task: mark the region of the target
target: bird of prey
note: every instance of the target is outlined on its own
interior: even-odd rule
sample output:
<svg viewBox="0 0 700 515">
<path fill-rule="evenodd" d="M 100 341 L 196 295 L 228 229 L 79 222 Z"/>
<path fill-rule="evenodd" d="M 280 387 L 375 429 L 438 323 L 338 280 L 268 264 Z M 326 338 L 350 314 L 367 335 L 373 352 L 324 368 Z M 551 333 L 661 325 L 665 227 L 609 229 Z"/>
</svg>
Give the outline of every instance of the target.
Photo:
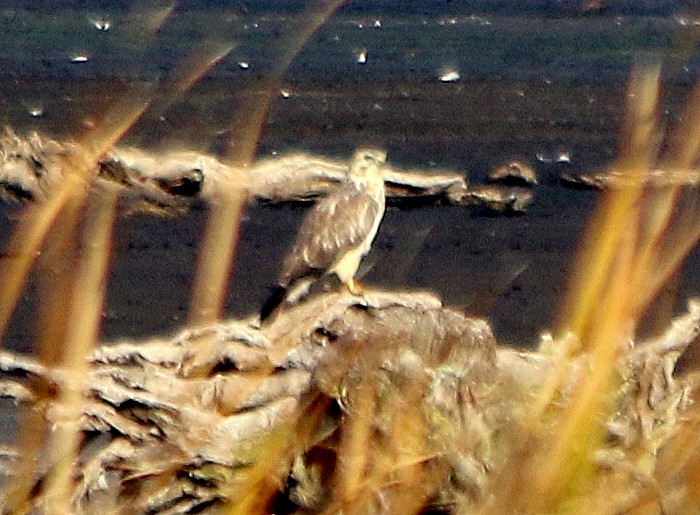
<svg viewBox="0 0 700 515">
<path fill-rule="evenodd" d="M 382 170 L 387 154 L 379 149 L 365 148 L 355 151 L 347 179 L 340 187 L 314 205 L 303 220 L 292 248 L 284 260 L 278 283 L 261 309 L 260 318 L 264 322 L 285 301 L 292 303 L 307 292 L 312 282 L 325 274 L 334 274 L 355 296 L 362 292 L 355 282 L 354 277 L 362 258 L 368 253 L 385 211 L 385 188 Z"/>
</svg>

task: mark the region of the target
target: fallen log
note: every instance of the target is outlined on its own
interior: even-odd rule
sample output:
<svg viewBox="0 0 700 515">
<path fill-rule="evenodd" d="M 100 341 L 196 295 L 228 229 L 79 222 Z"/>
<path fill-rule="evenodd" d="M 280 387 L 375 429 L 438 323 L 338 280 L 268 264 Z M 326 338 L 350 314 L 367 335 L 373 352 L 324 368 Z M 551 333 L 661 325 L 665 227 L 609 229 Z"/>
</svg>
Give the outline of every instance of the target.
<svg viewBox="0 0 700 515">
<path fill-rule="evenodd" d="M 149 152 L 131 147 L 117 147 L 108 152 L 96 165 L 94 180 L 118 185 L 125 197 L 165 208 L 183 207 L 198 199 L 211 200 L 237 189 L 244 190 L 251 201 L 268 202 L 306 202 L 327 194 L 344 181 L 348 171 L 348 162 L 299 153 L 264 159 L 256 163 L 248 170 L 235 169 L 209 155 L 192 151 Z M 0 138 L 0 197 L 17 202 L 46 200 L 59 185 L 73 156 L 82 151 L 76 142 L 59 142 L 34 132 L 25 137 L 20 136 L 7 126 Z M 502 186 L 490 185 L 486 196 L 478 189 L 470 189 L 464 174 L 448 171 L 402 170 L 388 166 L 385 171 L 387 197 L 395 202 L 409 204 L 413 202 L 442 202 L 471 205 L 476 203 L 500 211 L 523 211 L 532 198 L 523 201 L 524 194 Z"/>
<path fill-rule="evenodd" d="M 628 187 L 633 186 L 639 187 L 643 186 L 659 188 L 670 187 L 697 187 L 700 183 L 700 170 L 683 170 L 657 169 L 647 171 L 641 175 L 613 170 L 583 173 L 579 174 L 565 173 L 561 175 L 560 179 L 563 185 L 572 188 L 597 189 L 602 190 Z"/>
</svg>

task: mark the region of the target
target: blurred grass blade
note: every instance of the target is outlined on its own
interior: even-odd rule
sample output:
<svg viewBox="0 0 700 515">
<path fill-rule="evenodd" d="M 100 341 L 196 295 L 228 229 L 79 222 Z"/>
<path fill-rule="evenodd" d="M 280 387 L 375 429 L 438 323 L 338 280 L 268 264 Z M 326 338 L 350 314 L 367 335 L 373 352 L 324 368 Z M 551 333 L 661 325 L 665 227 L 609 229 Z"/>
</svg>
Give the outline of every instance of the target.
<svg viewBox="0 0 700 515">
<path fill-rule="evenodd" d="M 639 212 L 636 206 L 642 194 L 643 177 L 651 167 L 653 158 L 653 142 L 656 132 L 656 111 L 660 81 L 660 65 L 632 70 L 628 90 L 628 103 L 621 136 L 619 157 L 613 167 L 628 177 L 629 187 L 609 190 L 594 214 L 583 240 L 571 276 L 568 294 L 559 323 L 560 341 L 567 346 L 560 349 L 558 363 L 543 386 L 530 414 L 529 424 L 536 426 L 557 392 L 566 374 L 569 356 L 591 341 L 588 334 L 596 329 L 594 322 L 601 309 L 599 300 L 605 297 L 610 279 L 614 273 L 621 242 L 630 229 L 638 227 Z"/>
<path fill-rule="evenodd" d="M 231 125 L 232 138 L 224 155 L 225 162 L 238 167 L 247 167 L 251 165 L 257 152 L 257 147 L 273 100 L 278 97 L 284 75 L 293 61 L 313 35 L 346 0 L 313 0 L 307 3 L 307 7 L 290 22 L 291 26 L 286 29 L 285 35 L 278 45 L 280 56 L 268 74 L 262 78 L 255 88 L 257 94 L 235 112 Z"/>
<path fill-rule="evenodd" d="M 294 417 L 284 426 L 275 429 L 264 438 L 264 442 L 258 445 L 260 452 L 255 464 L 246 470 L 244 479 L 233 487 L 241 494 L 225 508 L 224 513 L 231 515 L 264 515 L 269 513 L 273 498 L 282 486 L 290 463 L 294 456 L 301 455 L 314 442 L 314 438 L 328 410 L 330 400 L 323 396 L 318 395 L 310 397 L 305 406 L 299 407 Z"/>
<path fill-rule="evenodd" d="M 235 189 L 225 198 L 215 200 L 210 206 L 204 234 L 200 245 L 199 254 L 189 309 L 188 323 L 192 325 L 203 325 L 218 320 L 222 315 L 229 282 L 240 231 L 240 219 L 248 196 L 240 189 Z"/>
<path fill-rule="evenodd" d="M 660 77 L 660 66 L 635 69 L 630 79 L 627 113 L 623 128 L 619 156 L 614 168 L 625 176 L 627 186 L 608 191 L 593 219 L 585 238 L 561 324 L 561 334 L 571 333 L 577 345 L 560 355 L 555 370 L 537 398 L 529 417 L 529 426 L 534 430 L 560 389 L 570 363 L 568 354 L 583 348 L 591 354 L 591 365 L 586 380 L 577 385 L 566 408 L 559 416 L 552 431 L 557 436 L 539 456 L 533 456 L 532 493 L 525 505 L 525 513 L 537 513 L 570 509 L 590 485 L 593 477 L 593 454 L 601 443 L 604 433 L 601 422 L 611 409 L 606 400 L 614 390 L 614 373 L 617 357 L 633 335 L 639 315 L 634 300 L 639 286 L 633 282 L 639 277 L 638 245 L 640 237 L 641 201 L 646 177 L 653 165 L 656 131 L 656 114 Z"/>
<path fill-rule="evenodd" d="M 691 93 L 690 98 L 678 122 L 669 139 L 667 155 L 662 161 L 670 170 L 690 170 L 696 162 L 700 153 L 700 125 L 697 124 L 700 119 L 700 81 L 693 89 Z"/>
<path fill-rule="evenodd" d="M 0 264 L 0 282 L 3 291 L 0 297 L 0 341 L 3 339 L 30 269 L 38 255 L 46 235 L 62 208 L 69 189 L 64 188 L 42 205 L 32 205 L 23 213 L 16 226 Z M 72 178 L 67 178 L 77 187 L 80 182 Z"/>
<path fill-rule="evenodd" d="M 65 178 L 58 189 L 46 203 L 29 207 L 18 223 L 9 244 L 5 259 L 0 264 L 0 282 L 3 286 L 3 293 L 0 297 L 0 341 L 5 332 L 29 272 L 40 250 L 47 232 L 69 198 L 74 195 L 84 195 L 97 161 L 121 139 L 141 117 L 158 93 L 167 100 L 161 100 L 160 106 L 163 110 L 232 50 L 233 44 L 218 44 L 204 43 L 190 55 L 190 60 L 180 67 L 172 82 L 159 89 L 151 83 L 133 85 L 127 93 L 115 105 L 99 116 L 95 125 L 78 138 L 78 150 L 65 165 Z M 195 56 L 207 56 L 208 60 L 200 63 L 195 60 Z"/>
<path fill-rule="evenodd" d="M 81 381 L 85 379 L 86 355 L 96 336 L 104 293 L 102 282 L 106 273 L 107 251 L 117 196 L 111 193 L 102 199 L 96 210 L 94 223 L 85 234 L 83 268 L 78 278 L 71 277 L 72 270 L 64 269 L 60 277 L 41 281 L 40 318 L 37 323 L 38 345 L 43 362 L 51 366 L 66 366 L 76 374 L 70 377 L 77 382 L 61 393 L 68 412 L 67 424 L 57 429 L 50 447 L 59 461 L 46 486 L 47 498 L 56 500 L 55 509 L 67 513 L 72 511 L 70 495 L 78 443 L 78 422 L 83 402 L 83 390 Z M 63 162 L 64 180 L 45 203 L 28 207 L 19 219 L 9 243 L 5 258 L 0 264 L 0 283 L 4 286 L 0 298 L 0 341 L 4 335 L 26 279 L 50 229 L 54 226 L 54 235 L 46 249 L 46 260 L 67 260 L 73 246 L 78 221 L 98 159 L 122 137 L 140 117 L 152 97 L 152 88 L 148 85 L 131 89 L 124 98 L 101 116 L 101 121 L 83 134 L 76 142 L 75 151 Z M 44 426 L 41 407 L 22 418 L 28 426 L 19 443 L 23 459 L 19 473 L 7 490 L 19 512 L 23 511 L 34 481 L 35 469 L 43 441 Z M 39 407 L 49 392 L 39 388 Z M 47 262 L 47 268 L 57 266 L 52 262 Z"/>
<path fill-rule="evenodd" d="M 617 188 L 607 192 L 602 205 L 597 211 L 582 244 L 580 256 L 576 264 L 571 287 L 560 328 L 563 332 L 570 331 L 580 337 L 584 336 L 609 277 L 619 243 L 628 229 L 628 224 L 636 215 L 634 208 L 641 195 L 645 176 L 653 166 L 654 144 L 657 129 L 656 112 L 660 82 L 660 65 L 633 69 L 629 84 L 627 112 L 622 129 L 619 157 L 613 168 L 628 177 L 629 187 Z"/>
<path fill-rule="evenodd" d="M 51 447 L 55 465 L 47 480 L 46 491 L 47 506 L 51 506 L 58 513 L 71 513 L 73 484 L 80 440 L 80 421 L 85 402 L 84 392 L 89 369 L 88 356 L 98 337 L 102 309 L 105 293 L 112 231 L 117 201 L 116 191 L 109 191 L 93 198 L 89 206 L 83 233 L 80 259 L 77 265 L 70 312 L 67 322 L 65 352 L 62 367 L 66 372 L 66 384 L 62 385 L 59 398 L 64 419 L 54 428 Z"/>
<path fill-rule="evenodd" d="M 377 393 L 378 381 L 374 376 L 370 375 L 361 379 L 352 392 L 352 406 L 343 426 L 338 453 L 341 458 L 336 469 L 333 492 L 336 504 L 344 511 L 347 505 L 351 506 L 360 504 L 358 497 L 366 497 L 368 466 L 373 460 L 370 456 L 375 450 L 376 442 L 372 435 L 372 424 L 375 414 L 375 407 L 377 403 Z"/>
<path fill-rule="evenodd" d="M 542 455 L 540 465 L 533 477 L 532 497 L 528 512 L 533 513 L 547 512 L 557 506 L 570 504 L 586 490 L 593 478 L 593 457 L 604 436 L 604 427 L 601 421 L 606 419 L 610 411 L 609 396 L 614 391 L 615 365 L 624 345 L 633 338 L 634 316 L 631 312 L 633 292 L 629 288 L 634 262 L 634 234 L 630 234 L 621 244 L 615 270 L 600 301 L 600 307 L 594 320 L 595 330 L 590 333 L 591 362 L 587 377 L 577 387 L 570 402 L 553 432 L 556 436 L 551 445 Z"/>
<path fill-rule="evenodd" d="M 642 310 L 646 308 L 663 286 L 674 274 L 700 238 L 700 230 L 697 223 L 698 205 L 698 193 L 693 191 L 693 204 L 678 213 L 677 208 L 683 188 L 683 180 L 672 186 L 654 189 L 649 195 L 646 215 L 644 220 L 645 238 L 639 252 L 641 264 L 636 282 L 643 285 L 637 300 L 638 309 Z M 672 173 L 691 173 L 695 170 L 700 153 L 700 82 L 693 89 L 688 102 L 670 138 L 666 155 L 662 161 L 663 167 Z M 678 215 L 674 220 L 674 213 Z"/>
<path fill-rule="evenodd" d="M 57 189 L 46 202 L 29 206 L 21 216 L 14 230 L 5 253 L 6 258 L 0 262 L 0 283 L 4 287 L 0 299 L 0 340 L 3 338 L 30 270 L 38 255 L 49 230 L 69 199 L 74 198 L 79 203 L 86 193 L 91 175 L 100 156 L 114 145 L 142 114 L 151 98 L 147 97 L 138 102 L 130 100 L 121 102 L 106 112 L 100 125 L 84 134 L 78 142 L 78 149 L 64 165 L 64 178 Z"/>
<path fill-rule="evenodd" d="M 642 226 L 644 230 L 639 251 L 639 271 L 635 282 L 639 284 L 652 283 L 650 287 L 641 289 L 637 303 L 641 309 L 648 305 L 656 294 L 660 285 L 667 280 L 687 254 L 685 242 L 690 242 L 692 246 L 697 239 L 690 236 L 688 228 L 685 224 L 674 224 L 672 221 L 683 185 L 682 180 L 677 184 L 665 187 L 657 187 L 648 192 Z M 665 155 L 660 161 L 662 172 L 684 174 L 692 171 L 700 153 L 700 82 L 693 89 L 688 102 L 679 121 L 670 136 Z M 669 233 L 674 234 L 683 233 L 674 245 L 663 244 Z M 659 255 L 663 256 L 661 263 L 655 263 Z M 649 280 L 657 276 L 661 280 Z M 667 266 L 670 261 L 673 265 Z M 677 258 L 673 256 L 680 254 Z"/>
<path fill-rule="evenodd" d="M 161 29 L 167 20 L 172 14 L 177 4 L 177 0 L 149 0 L 145 2 L 134 2 L 132 8 L 126 17 L 130 39 L 143 42 L 144 37 L 150 41 Z"/>
<path fill-rule="evenodd" d="M 206 39 L 200 42 L 188 54 L 174 70 L 169 78 L 160 89 L 148 115 L 154 117 L 159 117 L 190 88 L 195 84 L 210 70 L 229 55 L 232 50 L 236 47 L 236 43 L 225 41 Z"/>
<path fill-rule="evenodd" d="M 77 221 L 80 215 L 80 206 L 73 202 L 68 202 L 53 226 L 40 259 L 38 279 L 39 302 L 36 328 L 37 346 L 42 364 L 51 367 L 60 366 L 64 351 L 66 320 L 70 310 L 70 294 L 73 285 L 74 249 L 77 232 Z M 16 475 L 9 482 L 5 492 L 5 508 L 11 512 L 28 511 L 19 509 L 30 502 L 31 491 L 35 483 L 36 467 L 46 442 L 46 432 L 45 407 L 51 399 L 51 386 L 41 381 L 36 381 L 35 387 L 38 406 L 30 410 L 23 410 L 20 414 L 20 427 L 24 428 L 19 435 L 18 447 L 22 459 L 17 468 Z"/>
<path fill-rule="evenodd" d="M 234 190 L 220 196 L 211 203 L 206 227 L 200 247 L 198 261 L 191 296 L 188 321 L 194 326 L 213 322 L 221 317 L 238 242 L 240 219 L 248 197 L 244 188 L 234 186 Z M 252 101 L 248 102 L 234 114 L 231 127 L 233 136 L 224 155 L 224 161 L 237 168 L 245 170 L 252 165 L 263 128 L 272 102 L 279 90 L 283 76 L 292 61 L 311 37 L 345 0 L 318 0 L 310 3 L 298 17 L 295 31 L 290 27 L 280 45 L 282 55 L 271 71 L 257 87 L 263 92 Z"/>
</svg>

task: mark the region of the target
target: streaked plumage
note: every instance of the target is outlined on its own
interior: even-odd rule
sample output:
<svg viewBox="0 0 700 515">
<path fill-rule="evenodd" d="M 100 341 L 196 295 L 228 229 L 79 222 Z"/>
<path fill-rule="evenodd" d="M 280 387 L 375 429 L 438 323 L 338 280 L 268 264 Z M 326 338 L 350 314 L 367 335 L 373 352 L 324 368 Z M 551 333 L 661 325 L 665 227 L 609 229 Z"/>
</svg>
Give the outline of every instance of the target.
<svg viewBox="0 0 700 515">
<path fill-rule="evenodd" d="M 354 155 L 346 183 L 313 206 L 303 221 L 291 250 L 284 260 L 278 283 L 261 310 L 261 320 L 267 319 L 286 298 L 294 300 L 300 291 L 307 289 L 311 282 L 324 274 L 334 273 L 355 294 L 360 293 L 354 282 L 354 276 L 363 256 L 367 254 L 383 217 L 385 208 L 385 191 L 382 167 L 386 159 L 386 152 L 375 149 L 359 149 Z"/>
</svg>

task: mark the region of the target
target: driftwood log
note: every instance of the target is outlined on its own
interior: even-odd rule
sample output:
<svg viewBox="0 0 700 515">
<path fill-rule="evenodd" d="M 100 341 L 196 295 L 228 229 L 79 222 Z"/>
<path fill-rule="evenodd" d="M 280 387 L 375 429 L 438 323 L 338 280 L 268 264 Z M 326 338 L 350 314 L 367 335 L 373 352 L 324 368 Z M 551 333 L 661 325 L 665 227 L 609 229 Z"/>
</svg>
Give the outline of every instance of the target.
<svg viewBox="0 0 700 515">
<path fill-rule="evenodd" d="M 700 170 L 683 170 L 661 169 L 657 168 L 649 171 L 640 176 L 636 176 L 627 172 L 612 170 L 582 173 L 581 174 L 563 173 L 560 178 L 563 185 L 571 188 L 594 189 L 599 190 L 621 188 L 632 186 L 646 186 L 659 188 L 670 187 L 697 187 L 700 183 Z"/>
<path fill-rule="evenodd" d="M 124 196 L 162 207 L 183 207 L 194 199 L 209 199 L 239 189 L 245 190 L 250 201 L 271 202 L 292 202 L 309 201 L 326 194 L 343 182 L 348 170 L 346 162 L 299 153 L 260 160 L 248 172 L 228 166 L 212 156 L 192 151 L 173 151 L 165 153 L 152 153 L 129 147 L 112 149 L 97 163 L 96 180 L 121 185 Z M 72 156 L 82 151 L 76 142 L 59 142 L 34 132 L 25 137 L 20 136 L 7 126 L 0 138 L 0 194 L 7 199 L 17 201 L 44 200 L 60 183 Z M 500 211 L 523 211 L 532 201 L 532 192 L 522 188 L 509 188 L 492 184 L 482 188 L 470 189 L 464 174 L 447 171 L 411 171 L 386 167 L 385 178 L 389 200 L 400 203 L 421 202 L 445 202 L 455 204 L 478 204 Z"/>
<path fill-rule="evenodd" d="M 103 513 L 128 501 L 130 513 L 201 513 L 241 499 L 249 486 L 247 471 L 270 459 L 268 449 L 283 441 L 283 458 L 275 472 L 287 481 L 271 485 L 293 510 L 326 510 L 333 504 L 331 470 L 342 466 L 337 454 L 358 411 L 370 419 L 372 432 L 362 444 L 367 462 L 373 463 L 373 440 L 391 449 L 391 434 L 407 420 L 421 429 L 419 467 L 432 472 L 424 493 L 428 505 L 447 506 L 478 501 L 493 474 L 503 466 L 502 434 L 518 424 L 525 405 L 557 363 L 552 351 L 557 342 L 545 341 L 536 353 L 498 347 L 488 323 L 443 306 L 433 294 L 368 291 L 363 298 L 344 293 L 324 293 L 288 309 L 261 330 L 253 320 L 236 320 L 184 331 L 169 339 L 103 344 L 92 352 L 81 426 L 85 436 L 73 498 L 76 512 Z M 599 456 L 600 467 L 628 475 L 644 468 L 636 461 L 650 459 L 682 422 L 694 384 L 690 378 L 677 378 L 672 374 L 676 361 L 700 329 L 700 301 L 692 300 L 687 311 L 658 339 L 632 346 L 619 360 L 618 371 L 621 382 L 617 408 L 607 424 L 612 453 Z M 38 393 L 60 391 L 66 380 L 65 373 L 23 356 L 0 350 L 3 395 L 17 400 L 25 409 L 42 410 L 51 430 L 65 423 L 59 403 Z M 392 476 L 365 512 L 396 513 L 396 477 Z M 589 357 L 583 355 L 571 361 L 559 398 L 566 404 L 569 390 L 585 373 Z M 40 480 L 52 465 L 44 462 L 37 472 L 33 501 L 37 510 L 45 509 Z M 9 479 L 20 456 L 12 448 L 0 452 Z M 630 495 L 641 495 L 645 487 L 641 482 L 630 482 Z M 373 402 L 362 404 L 362 392 L 369 392 Z M 639 458 L 640 443 L 651 452 Z M 2 499 L 2 506 L 11 506 L 11 499 Z"/>
</svg>

